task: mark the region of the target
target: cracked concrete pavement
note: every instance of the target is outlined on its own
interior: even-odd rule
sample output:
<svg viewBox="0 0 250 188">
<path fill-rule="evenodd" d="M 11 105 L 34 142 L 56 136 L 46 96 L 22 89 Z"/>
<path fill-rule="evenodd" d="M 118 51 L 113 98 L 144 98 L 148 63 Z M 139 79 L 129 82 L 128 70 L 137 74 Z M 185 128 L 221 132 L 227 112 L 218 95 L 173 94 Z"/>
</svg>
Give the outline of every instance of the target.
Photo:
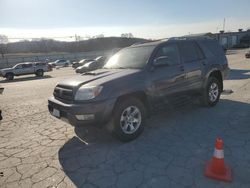
<svg viewBox="0 0 250 188">
<path fill-rule="evenodd" d="M 228 56 L 232 72 L 230 78 L 225 83 L 225 89 L 232 89 L 234 93 L 222 96 L 219 104 L 214 108 L 202 108 L 195 102 L 191 101 L 172 109 L 167 109 L 149 119 L 144 132 L 138 139 L 129 143 L 122 143 L 114 139 L 103 130 L 90 127 L 75 128 L 50 116 L 47 109 L 47 99 L 52 93 L 54 87 L 59 80 L 72 76 L 74 72 L 70 67 L 56 70 L 43 79 L 21 77 L 12 82 L 6 82 L 0 79 L 0 84 L 5 87 L 4 94 L 0 98 L 0 107 L 3 111 L 3 120 L 0 124 L 0 187 L 22 187 L 26 188 L 31 187 L 102 187 L 125 187 L 158 187 L 188 187 L 207 188 L 214 187 L 218 188 L 225 187 L 250 187 L 250 83 L 250 60 L 244 59 L 244 51 L 239 51 Z M 233 183 L 220 182 L 206 178 L 203 174 L 206 161 L 212 157 L 215 139 L 218 135 L 224 139 L 225 147 L 225 160 L 233 168 Z"/>
</svg>

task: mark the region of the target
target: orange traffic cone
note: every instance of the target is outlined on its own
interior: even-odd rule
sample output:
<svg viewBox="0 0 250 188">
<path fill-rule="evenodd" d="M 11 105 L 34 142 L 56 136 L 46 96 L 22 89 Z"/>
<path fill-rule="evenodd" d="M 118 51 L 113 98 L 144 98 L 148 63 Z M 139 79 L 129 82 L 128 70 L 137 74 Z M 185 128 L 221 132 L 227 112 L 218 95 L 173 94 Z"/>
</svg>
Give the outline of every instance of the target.
<svg viewBox="0 0 250 188">
<path fill-rule="evenodd" d="M 225 181 L 232 181 L 232 173 L 231 168 L 224 163 L 224 155 L 223 146 L 223 142 L 221 138 L 217 138 L 216 141 L 215 147 L 214 154 L 213 158 L 207 163 L 205 170 L 205 176 L 215 179 Z"/>
</svg>

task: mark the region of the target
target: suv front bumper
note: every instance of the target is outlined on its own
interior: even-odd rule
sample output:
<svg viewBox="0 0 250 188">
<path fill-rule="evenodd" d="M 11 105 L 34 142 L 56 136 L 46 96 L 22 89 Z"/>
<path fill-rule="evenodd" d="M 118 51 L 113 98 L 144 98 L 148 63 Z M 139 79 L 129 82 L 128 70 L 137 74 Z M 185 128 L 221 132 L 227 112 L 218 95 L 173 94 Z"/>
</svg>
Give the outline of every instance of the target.
<svg viewBox="0 0 250 188">
<path fill-rule="evenodd" d="M 57 118 L 67 122 L 74 126 L 79 125 L 95 124 L 104 123 L 108 122 L 112 114 L 112 111 L 115 104 L 115 99 L 112 99 L 99 102 L 93 102 L 74 104 L 67 104 L 62 102 L 58 100 L 53 97 L 51 97 L 48 101 L 48 108 L 51 114 L 52 115 Z"/>
</svg>

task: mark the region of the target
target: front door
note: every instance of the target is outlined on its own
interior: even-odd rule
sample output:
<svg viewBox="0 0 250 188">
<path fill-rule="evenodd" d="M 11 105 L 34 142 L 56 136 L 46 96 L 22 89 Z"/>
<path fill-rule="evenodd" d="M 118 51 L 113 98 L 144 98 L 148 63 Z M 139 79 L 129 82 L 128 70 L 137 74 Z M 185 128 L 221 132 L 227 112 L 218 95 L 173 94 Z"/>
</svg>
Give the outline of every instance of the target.
<svg viewBox="0 0 250 188">
<path fill-rule="evenodd" d="M 34 73 L 34 69 L 33 64 L 29 63 L 25 64 L 22 65 L 23 69 L 22 70 L 22 74 L 30 74 Z"/>
<path fill-rule="evenodd" d="M 151 80 L 151 97 L 154 99 L 159 99 L 164 98 L 167 96 L 177 93 L 182 92 L 184 88 L 185 78 L 185 71 L 183 65 L 181 64 L 179 50 L 177 44 L 173 43 L 174 44 L 166 44 L 160 47 L 159 48 L 155 54 L 152 61 L 156 61 L 158 59 L 162 57 L 166 59 L 166 63 L 164 66 L 164 61 L 161 66 L 157 66 L 153 65 L 154 69 L 153 71 L 149 73 L 149 80 Z M 150 64 L 154 64 L 153 62 Z"/>
</svg>

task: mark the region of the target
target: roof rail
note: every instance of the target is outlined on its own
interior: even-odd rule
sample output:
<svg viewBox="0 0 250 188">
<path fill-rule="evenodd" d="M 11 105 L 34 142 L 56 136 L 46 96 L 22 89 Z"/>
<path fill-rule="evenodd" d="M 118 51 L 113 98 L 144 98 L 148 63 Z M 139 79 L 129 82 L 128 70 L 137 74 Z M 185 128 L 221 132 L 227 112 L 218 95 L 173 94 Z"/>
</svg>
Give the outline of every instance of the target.
<svg viewBox="0 0 250 188">
<path fill-rule="evenodd" d="M 146 43 L 149 43 L 149 41 L 145 41 L 147 42 L 138 42 L 134 43 L 131 45 L 129 46 L 134 46 Z"/>
<path fill-rule="evenodd" d="M 200 39 L 208 39 L 209 40 L 214 39 L 214 38 L 207 36 L 184 36 L 180 37 L 172 37 L 168 40 L 185 40 Z"/>
<path fill-rule="evenodd" d="M 159 39 L 156 39 L 151 42 L 163 41 L 166 41 L 170 39 L 168 38 L 163 38 Z"/>
</svg>

